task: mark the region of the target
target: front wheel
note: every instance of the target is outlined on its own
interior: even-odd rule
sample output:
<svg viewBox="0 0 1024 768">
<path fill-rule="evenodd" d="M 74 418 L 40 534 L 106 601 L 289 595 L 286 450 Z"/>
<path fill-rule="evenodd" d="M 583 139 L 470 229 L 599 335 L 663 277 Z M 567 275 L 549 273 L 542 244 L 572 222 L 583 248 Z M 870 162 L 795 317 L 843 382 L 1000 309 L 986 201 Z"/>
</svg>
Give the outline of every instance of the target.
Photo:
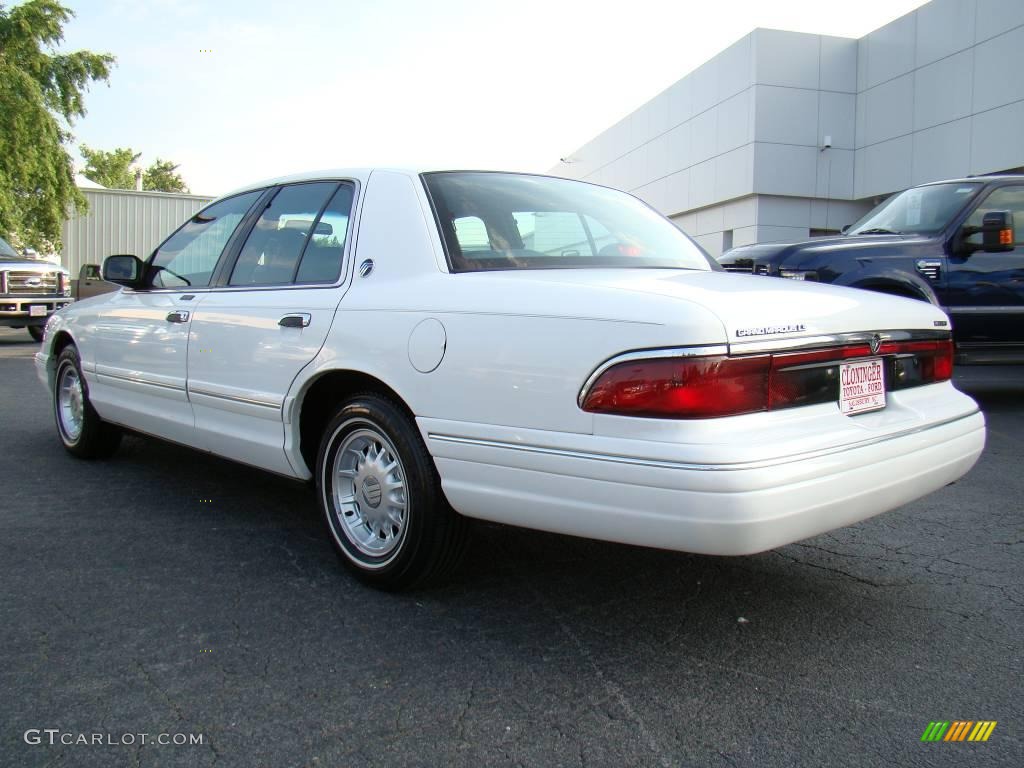
<svg viewBox="0 0 1024 768">
<path fill-rule="evenodd" d="M 467 521 L 449 506 L 441 490 L 436 468 L 412 420 L 391 400 L 369 392 L 355 397 L 342 405 L 323 433 L 316 468 L 318 498 L 334 546 L 341 559 L 360 580 L 379 588 L 394 590 L 435 581 L 455 568 L 465 547 Z"/>
<path fill-rule="evenodd" d="M 65 448 L 76 457 L 88 459 L 108 457 L 115 452 L 120 443 L 122 435 L 118 428 L 103 421 L 89 402 L 87 385 L 82 374 L 78 352 L 74 346 L 68 346 L 58 355 L 53 394 L 55 416 L 58 434 Z"/>
<path fill-rule="evenodd" d="M 44 326 L 29 326 L 28 329 L 30 335 L 34 341 L 39 342 L 43 341 L 44 331 Z"/>
</svg>

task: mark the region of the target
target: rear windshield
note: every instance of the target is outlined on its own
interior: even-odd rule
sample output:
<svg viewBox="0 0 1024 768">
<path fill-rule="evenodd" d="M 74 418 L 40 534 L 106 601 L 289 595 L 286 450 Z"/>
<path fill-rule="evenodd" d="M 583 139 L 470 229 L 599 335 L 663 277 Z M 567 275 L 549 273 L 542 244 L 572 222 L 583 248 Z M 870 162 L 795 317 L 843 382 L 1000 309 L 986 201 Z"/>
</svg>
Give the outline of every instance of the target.
<svg viewBox="0 0 1024 768">
<path fill-rule="evenodd" d="M 715 268 L 700 248 L 669 221 L 634 197 L 611 189 L 585 183 L 549 177 L 489 172 L 442 172 L 423 175 L 453 272 L 526 269 L 606 268 L 662 268 L 710 270 Z"/>
<path fill-rule="evenodd" d="M 942 231 L 979 189 L 981 184 L 968 182 L 929 185 L 910 189 L 890 197 L 847 230 L 846 235 L 871 234 L 933 234 Z"/>
</svg>

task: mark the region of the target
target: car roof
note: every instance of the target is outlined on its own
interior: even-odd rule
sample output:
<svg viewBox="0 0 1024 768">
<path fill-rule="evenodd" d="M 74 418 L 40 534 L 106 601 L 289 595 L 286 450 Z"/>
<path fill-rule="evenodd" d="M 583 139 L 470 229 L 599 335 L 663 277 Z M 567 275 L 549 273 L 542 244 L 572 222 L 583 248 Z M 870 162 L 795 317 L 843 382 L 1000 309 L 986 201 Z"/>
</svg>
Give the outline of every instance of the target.
<svg viewBox="0 0 1024 768">
<path fill-rule="evenodd" d="M 918 186 L 927 186 L 954 183 L 988 183 L 1005 181 L 1018 182 L 1024 180 L 1024 174 L 998 174 L 994 175 L 983 175 L 941 180 L 927 183 Z"/>
<path fill-rule="evenodd" d="M 376 166 L 374 167 L 355 167 L 314 170 L 270 178 L 244 185 L 218 197 L 224 198 L 278 184 L 335 179 L 354 179 L 365 183 L 374 171 L 385 171 L 397 173 L 412 177 L 425 173 L 455 172 L 474 173 L 517 173 L 523 175 L 556 177 L 550 174 L 536 173 L 506 169 L 489 169 L 445 168 L 430 166 L 409 167 L 395 166 Z"/>
</svg>

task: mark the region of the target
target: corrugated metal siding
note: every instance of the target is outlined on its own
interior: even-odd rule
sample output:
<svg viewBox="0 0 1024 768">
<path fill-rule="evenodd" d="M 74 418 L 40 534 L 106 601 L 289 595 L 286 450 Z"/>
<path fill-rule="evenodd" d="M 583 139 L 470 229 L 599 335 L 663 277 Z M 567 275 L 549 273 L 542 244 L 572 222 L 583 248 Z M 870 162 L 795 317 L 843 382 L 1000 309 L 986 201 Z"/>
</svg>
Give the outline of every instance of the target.
<svg viewBox="0 0 1024 768">
<path fill-rule="evenodd" d="M 113 190 L 81 189 L 89 204 L 88 213 L 68 219 L 64 225 L 62 262 L 76 279 L 83 264 L 99 264 L 108 255 L 130 253 L 144 259 L 174 230 L 214 198 L 168 193 Z"/>
</svg>

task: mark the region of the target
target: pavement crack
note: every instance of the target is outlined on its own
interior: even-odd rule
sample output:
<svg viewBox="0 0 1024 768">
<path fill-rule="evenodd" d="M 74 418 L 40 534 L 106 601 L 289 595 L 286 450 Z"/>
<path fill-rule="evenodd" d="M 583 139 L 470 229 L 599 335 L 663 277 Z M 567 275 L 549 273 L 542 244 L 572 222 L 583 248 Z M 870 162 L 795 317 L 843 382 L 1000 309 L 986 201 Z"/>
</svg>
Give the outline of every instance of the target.
<svg viewBox="0 0 1024 768">
<path fill-rule="evenodd" d="M 663 768 L 675 768 L 674 763 L 667 758 L 658 742 L 632 704 L 620 685 L 608 677 L 594 658 L 589 648 L 558 611 L 554 609 L 542 593 L 530 583 L 530 590 L 541 607 L 554 621 L 560 630 L 576 648 L 579 655 L 591 669 L 608 696 L 618 703 L 619 707 L 625 712 L 629 720 L 634 724 L 641 739 Z"/>
<path fill-rule="evenodd" d="M 877 588 L 905 587 L 912 583 L 907 581 L 889 583 L 876 581 L 860 576 L 838 568 L 809 562 L 786 554 L 778 550 L 774 550 L 775 554 L 794 563 L 808 567 L 814 568 L 845 577 L 858 583 Z"/>
<path fill-rule="evenodd" d="M 467 743 L 465 732 L 465 719 L 472 706 L 476 691 L 475 686 L 471 684 L 469 690 L 466 700 L 456 718 L 455 724 L 457 729 L 457 735 L 459 743 Z"/>
<path fill-rule="evenodd" d="M 135 659 L 133 663 L 149 685 L 158 692 L 166 703 L 177 716 L 179 721 L 183 722 L 187 722 L 187 718 L 180 707 L 153 678 L 143 665 Z"/>
<path fill-rule="evenodd" d="M 282 541 L 278 543 L 278 547 L 282 549 L 288 556 L 290 564 L 300 576 L 306 576 L 306 573 L 300 562 L 299 558 L 285 542 Z"/>
</svg>

